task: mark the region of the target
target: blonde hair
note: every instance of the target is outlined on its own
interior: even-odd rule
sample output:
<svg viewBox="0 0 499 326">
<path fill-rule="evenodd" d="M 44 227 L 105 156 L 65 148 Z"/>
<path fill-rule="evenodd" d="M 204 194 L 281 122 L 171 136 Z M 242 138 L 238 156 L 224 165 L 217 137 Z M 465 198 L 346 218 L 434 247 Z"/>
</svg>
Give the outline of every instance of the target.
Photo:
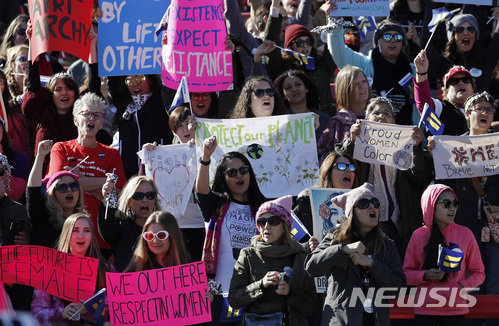
<svg viewBox="0 0 499 326">
<path fill-rule="evenodd" d="M 47 190 L 45 195 L 46 205 L 46 211 L 49 216 L 49 223 L 58 229 L 62 228 L 64 221 L 63 210 L 61 205 L 57 200 L 55 195 L 56 187 L 61 181 L 61 180 L 64 175 L 62 175 L 55 180 Z M 78 200 L 74 208 L 73 213 L 81 213 L 84 209 L 84 196 L 83 191 L 80 184 L 78 183 L 79 187 L 78 194 Z M 75 183 L 78 181 L 73 179 Z"/>
<path fill-rule="evenodd" d="M 134 193 L 135 193 L 137 189 L 143 182 L 151 185 L 154 191 L 158 194 L 158 189 L 156 185 L 152 179 L 145 176 L 140 176 L 136 175 L 129 179 L 126 185 L 122 190 L 119 197 L 118 202 L 118 217 L 125 219 L 131 218 L 129 215 L 130 206 L 130 202 Z M 158 196 L 155 197 L 153 207 L 153 211 L 162 210 L 158 200 Z"/>
<path fill-rule="evenodd" d="M 23 51 L 29 51 L 29 46 L 23 44 L 14 46 L 6 50 L 7 60 L 5 66 L 6 78 L 8 89 L 13 98 L 23 93 L 18 91 L 19 87 L 14 74 L 15 72 L 13 67 L 12 69 L 12 64 L 14 64 L 19 54 Z"/>
<path fill-rule="evenodd" d="M 336 88 L 335 87 L 337 97 L 336 102 L 339 109 L 351 110 L 351 107 L 354 101 L 354 96 L 355 80 L 359 74 L 363 74 L 366 79 L 367 78 L 363 70 L 355 66 L 347 65 L 341 69 L 336 78 L 335 84 Z M 369 94 L 368 98 L 372 97 L 371 87 L 369 85 Z"/>
</svg>

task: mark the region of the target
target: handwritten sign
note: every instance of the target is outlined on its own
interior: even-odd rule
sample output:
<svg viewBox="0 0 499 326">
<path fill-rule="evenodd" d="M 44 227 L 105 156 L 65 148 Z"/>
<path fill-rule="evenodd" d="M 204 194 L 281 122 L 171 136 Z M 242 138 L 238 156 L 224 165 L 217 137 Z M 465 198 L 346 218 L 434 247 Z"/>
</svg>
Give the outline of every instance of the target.
<svg viewBox="0 0 499 326">
<path fill-rule="evenodd" d="M 450 3 L 461 4 L 469 4 L 471 3 L 470 0 L 434 0 L 434 2 Z M 493 0 L 473 0 L 473 5 L 485 5 L 492 6 L 493 4 Z"/>
<path fill-rule="evenodd" d="M 99 0 L 100 6 L 104 14 L 99 23 L 98 55 L 99 57 L 99 76 L 110 76 L 140 74 L 159 74 L 161 70 L 161 43 L 155 33 L 163 15 L 170 4 L 170 0 L 111 1 Z"/>
<path fill-rule="evenodd" d="M 29 10 L 33 31 L 31 42 L 32 56 L 35 59 L 39 54 L 50 51 L 63 51 L 68 52 L 88 62 L 90 50 L 90 39 L 88 35 L 91 28 L 91 24 L 93 5 L 93 1 L 69 0 L 54 1 L 40 0 L 28 0 Z"/>
<path fill-rule="evenodd" d="M 359 136 L 357 136 L 355 141 L 354 158 L 360 161 L 376 164 L 381 164 L 394 167 L 400 170 L 407 170 L 413 166 L 413 141 L 412 136 L 414 127 L 373 122 L 364 120 L 361 124 L 361 131 Z"/>
<path fill-rule="evenodd" d="M 162 56 L 162 77 L 164 85 L 172 89 L 177 89 L 182 77 L 186 76 L 190 92 L 206 92 L 232 89 L 233 82 L 232 71 L 232 51 L 225 49 L 226 32 L 223 1 L 219 0 L 193 0 L 187 1 L 173 0 L 169 9 L 167 36 L 167 43 L 163 45 Z"/>
<path fill-rule="evenodd" d="M 86 300 L 94 295 L 98 271 L 98 259 L 69 254 L 50 248 L 38 246 L 25 245 L 21 246 L 8 246 L 0 247 L 0 282 L 22 284 L 36 288 L 67 301 L 76 302 L 80 300 Z"/>
<path fill-rule="evenodd" d="M 433 151 L 433 157 L 436 175 L 436 179 L 454 179 L 496 175 L 499 170 L 499 134 L 487 134 L 478 136 L 434 136 L 435 148 Z"/>
<path fill-rule="evenodd" d="M 110 319 L 113 325 L 189 325 L 211 321 L 211 303 L 205 296 L 208 285 L 203 261 L 188 264 L 165 268 L 132 273 L 107 273 L 107 283 Z"/>
<path fill-rule="evenodd" d="M 345 16 L 349 17 L 358 16 L 376 16 L 387 17 L 389 14 L 389 0 L 333 0 L 336 4 L 338 9 L 331 11 L 330 16 Z"/>
<path fill-rule="evenodd" d="M 159 190 L 159 200 L 162 208 L 175 216 L 179 216 L 184 214 L 191 195 L 197 173 L 196 154 L 195 146 L 190 147 L 186 144 L 177 144 L 179 145 L 157 146 L 155 150 L 143 150 L 137 153 L 146 167 L 146 175 L 154 180 Z"/>
<path fill-rule="evenodd" d="M 225 152 L 237 151 L 247 156 L 254 170 L 260 189 L 265 196 L 272 198 L 288 195 L 297 195 L 303 189 L 313 185 L 318 178 L 318 160 L 315 135 L 314 117 L 311 113 L 256 118 L 236 119 L 197 119 L 196 138 L 196 145 L 199 158 L 201 154 L 203 140 L 213 135 L 217 137 L 218 146 Z M 211 159 L 217 161 L 220 157 L 213 155 Z M 211 172 L 211 181 L 213 176 Z"/>
</svg>

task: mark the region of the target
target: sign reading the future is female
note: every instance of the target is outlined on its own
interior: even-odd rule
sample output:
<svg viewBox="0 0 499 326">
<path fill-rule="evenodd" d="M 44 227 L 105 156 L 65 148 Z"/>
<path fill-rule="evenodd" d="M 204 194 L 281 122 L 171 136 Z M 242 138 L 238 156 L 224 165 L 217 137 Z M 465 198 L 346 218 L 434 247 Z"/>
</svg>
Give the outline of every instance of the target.
<svg viewBox="0 0 499 326">
<path fill-rule="evenodd" d="M 248 157 L 256 176 L 261 191 L 266 197 L 273 198 L 288 195 L 298 195 L 300 191 L 315 184 L 318 177 L 318 159 L 315 136 L 314 117 L 312 113 L 285 115 L 258 118 L 236 119 L 197 119 L 196 140 L 199 158 L 202 151 L 203 140 L 215 135 L 221 151 L 226 152 L 237 151 Z M 216 150 L 211 159 L 217 161 L 222 157 Z M 217 166 L 212 162 L 211 166 Z"/>
</svg>

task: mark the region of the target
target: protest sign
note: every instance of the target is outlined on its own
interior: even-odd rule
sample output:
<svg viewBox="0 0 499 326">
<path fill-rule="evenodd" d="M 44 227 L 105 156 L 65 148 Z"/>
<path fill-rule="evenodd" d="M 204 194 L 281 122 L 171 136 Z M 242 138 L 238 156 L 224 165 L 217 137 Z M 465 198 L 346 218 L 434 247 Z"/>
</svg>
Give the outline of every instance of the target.
<svg viewBox="0 0 499 326">
<path fill-rule="evenodd" d="M 348 17 L 359 16 L 378 16 L 385 17 L 389 16 L 390 11 L 389 6 L 390 0 L 333 0 L 334 3 L 336 3 L 338 9 L 331 11 L 330 14 L 332 16 L 344 16 Z"/>
<path fill-rule="evenodd" d="M 436 175 L 436 179 L 452 179 L 478 177 L 483 176 L 496 175 L 499 167 L 499 134 L 488 134 L 476 136 L 434 136 L 435 146 L 433 153 L 433 157 Z"/>
<path fill-rule="evenodd" d="M 434 0 L 434 2 L 450 3 L 461 4 L 471 4 L 470 0 Z M 492 6 L 493 4 L 493 0 L 473 0 L 472 3 L 474 5 L 485 5 Z"/>
<path fill-rule="evenodd" d="M 32 37 L 30 42 L 32 58 L 36 58 L 39 54 L 50 51 L 62 51 L 70 53 L 88 62 L 90 50 L 90 43 L 89 32 L 92 27 L 91 22 L 92 18 L 93 2 L 89 1 L 64 0 L 58 1 L 36 0 L 28 0 L 29 10 L 29 14 L 32 26 Z"/>
<path fill-rule="evenodd" d="M 99 0 L 100 6 L 103 12 L 103 16 L 99 22 L 98 56 L 99 76 L 112 76 L 142 74 L 159 74 L 161 70 L 161 43 L 155 33 L 156 28 L 160 23 L 162 17 L 170 4 L 170 0 L 113 1 Z"/>
<path fill-rule="evenodd" d="M 50 248 L 38 246 L 24 245 L 20 246 L 6 246 L 0 247 L 0 282 L 22 284 L 36 288 L 67 301 L 76 302 L 90 298 L 95 292 L 96 283 L 98 271 L 98 259 L 69 254 Z"/>
<path fill-rule="evenodd" d="M 173 0 L 169 9 L 167 36 L 167 43 L 163 45 L 162 54 L 162 79 L 165 86 L 172 89 L 177 89 L 182 77 L 186 76 L 190 92 L 208 92 L 232 89 L 233 82 L 232 71 L 232 51 L 225 48 L 226 32 L 223 1 L 219 0 L 193 0 L 187 1 Z"/>
<path fill-rule="evenodd" d="M 209 289 L 205 271 L 204 262 L 195 262 L 195 263 L 131 273 L 107 273 L 107 287 L 109 303 L 109 312 L 112 324 L 116 326 L 133 324 L 142 325 L 189 325 L 211 321 L 211 303 L 204 293 Z"/>
<path fill-rule="evenodd" d="M 183 215 L 189 201 L 197 174 L 196 154 L 194 145 L 190 147 L 186 144 L 177 144 L 179 145 L 157 146 L 155 150 L 143 150 L 137 153 L 146 167 L 145 171 L 147 176 L 153 179 L 158 188 L 158 199 L 163 210 L 170 212 L 175 216 Z"/>
<path fill-rule="evenodd" d="M 247 156 L 252 166 L 261 191 L 266 197 L 273 198 L 288 195 L 298 195 L 300 191 L 307 187 L 312 186 L 318 178 L 318 159 L 315 136 L 314 116 L 311 112 L 304 114 L 282 115 L 259 118 L 231 119 L 224 120 L 216 119 L 197 119 L 196 138 L 196 145 L 199 158 L 201 154 L 203 140 L 215 135 L 219 146 L 223 152 L 237 151 Z M 217 161 L 221 156 L 212 154 L 212 160 Z M 209 180 L 214 180 L 212 172 Z M 212 163 L 212 167 L 217 165 Z"/>
<path fill-rule="evenodd" d="M 412 136 L 414 127 L 374 122 L 363 120 L 361 124 L 361 128 L 360 135 L 356 137 L 353 157 L 360 161 L 375 164 L 381 164 L 394 167 L 400 170 L 406 170 L 413 167 L 413 146 L 414 142 Z"/>
<path fill-rule="evenodd" d="M 345 217 L 344 210 L 331 202 L 331 199 L 349 191 L 351 189 L 321 188 L 316 186 L 309 188 L 311 208 L 312 208 L 313 226 L 313 236 L 317 238 L 320 241 L 327 235 L 330 229 L 335 227 L 335 226 L 343 221 Z"/>
</svg>

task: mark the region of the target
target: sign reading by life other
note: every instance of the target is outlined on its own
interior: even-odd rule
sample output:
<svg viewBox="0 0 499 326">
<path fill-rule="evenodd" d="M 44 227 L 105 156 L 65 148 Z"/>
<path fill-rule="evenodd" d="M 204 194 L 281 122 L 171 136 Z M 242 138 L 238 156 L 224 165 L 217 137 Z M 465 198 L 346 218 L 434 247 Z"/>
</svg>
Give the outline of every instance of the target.
<svg viewBox="0 0 499 326">
<path fill-rule="evenodd" d="M 170 0 L 111 1 L 99 0 L 100 6 L 103 12 L 103 16 L 99 22 L 99 37 L 98 41 L 99 71 L 99 76 L 110 76 L 144 74 L 161 74 L 161 42 L 154 32 L 159 24 L 164 13 L 170 4 Z"/>
<path fill-rule="evenodd" d="M 232 71 L 232 52 L 225 45 L 227 35 L 225 24 L 223 2 L 219 0 L 193 0 L 187 1 L 173 0 L 168 13 L 168 26 L 166 40 L 162 52 L 162 73 L 163 83 L 166 87 L 177 89 L 182 77 L 186 76 L 190 92 L 201 92 L 218 91 L 232 89 L 233 82 Z"/>
<path fill-rule="evenodd" d="M 6 283 L 13 283 L 27 285 L 43 291 L 67 301 L 76 302 L 90 298 L 95 292 L 96 281 L 98 272 L 98 259 L 65 253 L 54 249 L 45 247 L 28 245 L 20 246 L 8 246 L 0 247 L 0 281 Z"/>
<path fill-rule="evenodd" d="M 203 261 L 188 264 L 132 273 L 107 273 L 107 284 L 109 303 L 109 311 L 112 325 L 186 325 L 197 324 L 211 321 L 211 303 L 204 293 L 209 290 Z"/>
<path fill-rule="evenodd" d="M 29 10 L 33 31 L 31 40 L 32 58 L 35 58 L 42 53 L 50 51 L 62 51 L 70 53 L 88 62 L 90 50 L 90 43 L 89 32 L 91 27 L 93 1 L 79 0 L 28 0 Z"/>
</svg>

